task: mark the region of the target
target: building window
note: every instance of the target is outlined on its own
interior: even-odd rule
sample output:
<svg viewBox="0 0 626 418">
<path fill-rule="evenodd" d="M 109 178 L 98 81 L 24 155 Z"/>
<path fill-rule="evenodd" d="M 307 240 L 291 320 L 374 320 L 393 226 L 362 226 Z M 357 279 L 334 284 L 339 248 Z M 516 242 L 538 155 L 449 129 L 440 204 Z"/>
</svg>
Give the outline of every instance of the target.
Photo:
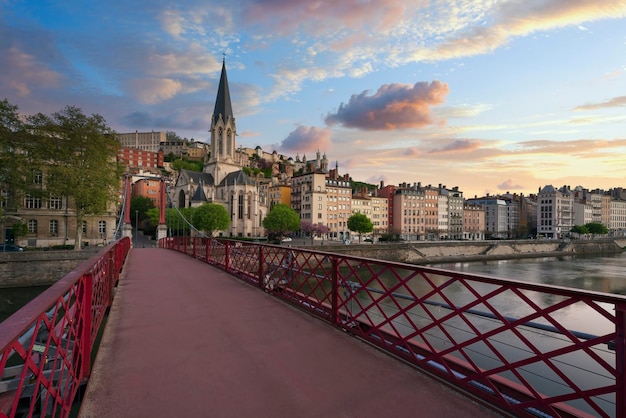
<svg viewBox="0 0 626 418">
<path fill-rule="evenodd" d="M 85 234 L 87 233 L 87 223 L 86 221 L 82 221 L 82 233 Z"/>
<path fill-rule="evenodd" d="M 8 191 L 6 190 L 0 190 L 0 207 L 7 207 L 8 197 Z"/>
<path fill-rule="evenodd" d="M 38 225 L 37 220 L 31 219 L 28 222 L 28 233 L 31 234 L 37 234 L 37 229 Z"/>
<path fill-rule="evenodd" d="M 106 221 L 102 220 L 101 219 L 98 223 L 98 230 L 99 236 L 104 237 L 106 237 Z"/>
<path fill-rule="evenodd" d="M 32 172 L 33 176 L 33 183 L 38 184 L 42 184 L 43 182 L 43 175 L 41 171 L 37 170 L 33 170 Z"/>
<path fill-rule="evenodd" d="M 62 204 L 62 198 L 61 197 L 53 196 L 51 195 L 48 202 L 48 208 L 51 209 L 63 209 Z"/>
<path fill-rule="evenodd" d="M 238 197 L 238 219 L 243 219 L 244 207 L 244 197 L 241 193 Z"/>
<path fill-rule="evenodd" d="M 39 197 L 35 197 L 30 195 L 27 195 L 25 201 L 25 207 L 28 209 L 37 209 L 41 208 L 41 200 Z"/>
<path fill-rule="evenodd" d="M 57 236 L 58 232 L 58 220 L 50 220 L 49 223 L 49 232 L 51 236 Z"/>
</svg>

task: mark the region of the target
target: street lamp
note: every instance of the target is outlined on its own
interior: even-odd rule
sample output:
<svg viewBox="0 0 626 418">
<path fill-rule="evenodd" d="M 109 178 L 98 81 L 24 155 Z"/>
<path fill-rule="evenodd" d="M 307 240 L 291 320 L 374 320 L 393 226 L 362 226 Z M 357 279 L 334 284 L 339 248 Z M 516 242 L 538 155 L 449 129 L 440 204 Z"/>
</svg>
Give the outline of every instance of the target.
<svg viewBox="0 0 626 418">
<path fill-rule="evenodd" d="M 135 246 L 137 249 L 138 243 L 138 210 L 136 210 L 135 229 Z"/>
</svg>

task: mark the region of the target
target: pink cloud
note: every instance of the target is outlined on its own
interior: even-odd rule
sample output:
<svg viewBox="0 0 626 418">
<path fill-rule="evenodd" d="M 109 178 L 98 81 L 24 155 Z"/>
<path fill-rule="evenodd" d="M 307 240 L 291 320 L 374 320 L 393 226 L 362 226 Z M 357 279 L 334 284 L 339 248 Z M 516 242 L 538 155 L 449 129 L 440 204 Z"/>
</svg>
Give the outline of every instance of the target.
<svg viewBox="0 0 626 418">
<path fill-rule="evenodd" d="M 344 0 L 340 1 L 330 0 L 320 0 L 316 1 L 304 0 L 253 0 L 244 13 L 244 18 L 251 24 L 271 25 L 274 32 L 284 33 L 302 29 L 310 33 L 319 33 L 326 29 L 331 28 L 335 29 L 339 27 L 355 29 L 371 28 L 384 29 L 402 21 L 405 11 L 405 2 L 401 0 Z"/>
<path fill-rule="evenodd" d="M 455 153 L 460 152 L 471 151 L 479 148 L 481 144 L 481 141 L 466 139 L 456 140 L 450 143 L 439 149 L 435 149 L 430 151 L 429 153 L 436 154 Z"/>
<path fill-rule="evenodd" d="M 342 103 L 336 113 L 327 115 L 325 120 L 328 125 L 340 124 L 346 127 L 356 128 L 366 130 L 388 130 L 412 128 L 418 128 L 437 123 L 432 120 L 430 107 L 441 104 L 449 91 L 448 85 L 437 80 L 430 82 L 419 82 L 414 85 L 394 84 L 382 85 L 374 95 L 368 95 L 368 91 L 352 96 L 347 104 Z"/>
<path fill-rule="evenodd" d="M 618 96 L 620 97 L 615 97 L 607 101 L 603 102 L 584 105 L 577 106 L 574 110 L 576 111 L 587 110 L 594 110 L 604 108 L 626 107 L 626 96 Z"/>
<path fill-rule="evenodd" d="M 330 138 L 331 132 L 329 129 L 316 127 L 298 126 L 295 130 L 290 133 L 282 142 L 279 147 L 282 151 L 289 152 L 307 152 L 319 150 L 328 150 L 331 145 Z"/>
<path fill-rule="evenodd" d="M 513 183 L 511 179 L 508 179 L 502 183 L 497 185 L 498 190 L 505 190 L 509 191 L 510 190 L 515 190 L 524 189 L 526 188 L 522 185 L 518 185 Z"/>
</svg>

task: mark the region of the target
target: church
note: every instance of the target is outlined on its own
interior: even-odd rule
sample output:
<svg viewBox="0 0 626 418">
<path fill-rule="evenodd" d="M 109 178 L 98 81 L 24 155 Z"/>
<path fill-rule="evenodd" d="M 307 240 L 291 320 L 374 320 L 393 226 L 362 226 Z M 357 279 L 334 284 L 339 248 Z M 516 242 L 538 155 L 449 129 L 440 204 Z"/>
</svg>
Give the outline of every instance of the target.
<svg viewBox="0 0 626 418">
<path fill-rule="evenodd" d="M 211 144 L 210 155 L 205 160 L 203 172 L 181 170 L 170 197 L 175 206 L 179 208 L 200 206 L 205 203 L 221 204 L 225 207 L 231 218 L 229 231 L 220 231 L 220 236 L 233 237 L 258 237 L 266 235 L 261 223 L 269 211 L 267 192 L 270 180 L 264 178 L 262 174 L 257 177 L 250 177 L 243 171 L 244 159 L 236 147 L 236 123 L 232 108 L 225 62 L 223 62 L 216 100 L 211 122 L 210 133 Z"/>
</svg>

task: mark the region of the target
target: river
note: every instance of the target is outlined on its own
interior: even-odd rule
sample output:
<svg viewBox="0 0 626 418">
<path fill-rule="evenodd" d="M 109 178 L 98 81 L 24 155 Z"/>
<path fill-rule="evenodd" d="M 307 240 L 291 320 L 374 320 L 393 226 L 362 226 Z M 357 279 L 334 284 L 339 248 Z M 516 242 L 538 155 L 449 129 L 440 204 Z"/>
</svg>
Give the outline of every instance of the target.
<svg viewBox="0 0 626 418">
<path fill-rule="evenodd" d="M 626 252 L 601 256 L 585 256 L 549 257 L 530 259 L 501 260 L 438 264 L 431 267 L 462 272 L 506 278 L 579 289 L 618 294 L 626 294 Z"/>
</svg>

